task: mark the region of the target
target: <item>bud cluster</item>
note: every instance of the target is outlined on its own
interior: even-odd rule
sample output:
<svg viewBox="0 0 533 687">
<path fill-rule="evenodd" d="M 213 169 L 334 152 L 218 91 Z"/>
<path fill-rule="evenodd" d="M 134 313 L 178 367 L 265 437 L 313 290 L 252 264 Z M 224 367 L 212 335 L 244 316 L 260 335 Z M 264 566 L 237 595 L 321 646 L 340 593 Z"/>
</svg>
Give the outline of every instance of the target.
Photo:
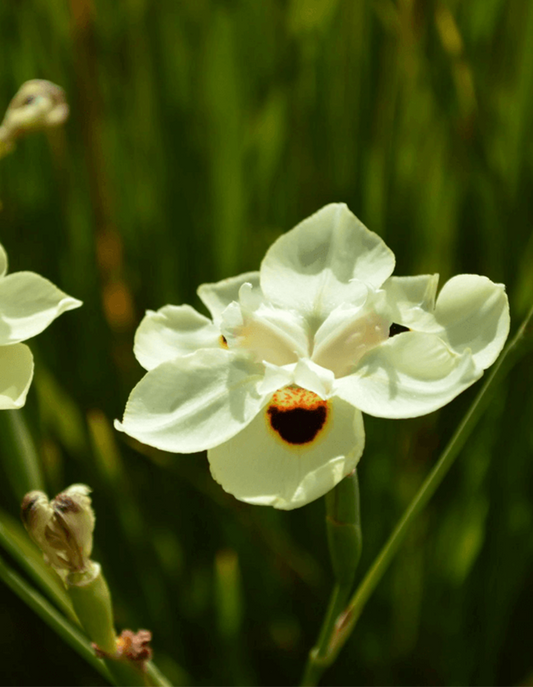
<svg viewBox="0 0 533 687">
<path fill-rule="evenodd" d="M 95 521 L 94 513 L 91 507 L 90 488 L 82 484 L 75 484 L 56 496 L 53 500 L 49 501 L 45 493 L 38 491 L 29 492 L 24 498 L 21 509 L 22 520 L 30 536 L 41 549 L 46 562 L 50 565 L 64 578 L 67 574 L 90 572 L 94 566 L 90 558 L 92 550 Z"/>
<path fill-rule="evenodd" d="M 27 132 L 45 129 L 61 125 L 65 122 L 69 114 L 69 109 L 63 89 L 50 81 L 39 79 L 34 79 L 24 83 L 10 103 L 0 128 L 0 157 L 10 152 L 15 146 L 15 141 Z"/>
</svg>

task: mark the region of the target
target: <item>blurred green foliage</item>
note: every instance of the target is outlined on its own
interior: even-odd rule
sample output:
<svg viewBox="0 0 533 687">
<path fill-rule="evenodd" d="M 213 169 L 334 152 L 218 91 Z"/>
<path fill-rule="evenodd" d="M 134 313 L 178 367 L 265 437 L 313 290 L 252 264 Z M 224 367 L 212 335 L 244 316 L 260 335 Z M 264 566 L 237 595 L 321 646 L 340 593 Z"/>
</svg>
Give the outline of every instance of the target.
<svg viewBox="0 0 533 687">
<path fill-rule="evenodd" d="M 443 281 L 459 271 L 484 274 L 507 285 L 515 328 L 533 295 L 533 2 L 518 0 L 130 0 L 118 3 L 98 0 L 6 0 L 0 4 L 0 107 L 3 111 L 23 80 L 45 77 L 66 89 L 72 116 L 63 130 L 27 137 L 0 165 L 0 238 L 9 254 L 11 270 L 36 270 L 85 303 L 84 308 L 65 315 L 30 345 L 37 359 L 36 381 L 22 414 L 31 429 L 38 465 L 29 457 L 30 476 L 42 474 L 50 496 L 76 481 L 92 485 L 97 518 L 95 559 L 102 563 L 113 594 L 118 628 L 151 628 L 157 665 L 177 684 L 292 684 L 297 682 L 324 613 L 331 584 L 322 501 L 288 514 L 246 505 L 225 494 L 210 477 L 205 456 L 173 456 L 133 444 L 111 428 L 142 371 L 132 355 L 132 337 L 145 309 L 188 302 L 197 306 L 196 285 L 256 268 L 272 240 L 329 201 L 343 201 L 396 252 L 398 274 L 439 272 Z M 349 643 L 325 678 L 326 684 L 533 684 L 533 552 L 532 367 L 529 355 L 514 370 L 369 603 Z M 469 390 L 444 410 L 416 420 L 390 421 L 366 418 L 367 444 L 360 469 L 364 547 L 360 574 L 366 570 L 462 416 L 476 390 Z M 104 684 L 103 680 L 5 586 L 0 591 L 0 652 L 2 684 Z M 16 517 L 24 480 L 13 454 L 13 422 L 0 417 L 0 495 L 3 512 Z"/>
</svg>

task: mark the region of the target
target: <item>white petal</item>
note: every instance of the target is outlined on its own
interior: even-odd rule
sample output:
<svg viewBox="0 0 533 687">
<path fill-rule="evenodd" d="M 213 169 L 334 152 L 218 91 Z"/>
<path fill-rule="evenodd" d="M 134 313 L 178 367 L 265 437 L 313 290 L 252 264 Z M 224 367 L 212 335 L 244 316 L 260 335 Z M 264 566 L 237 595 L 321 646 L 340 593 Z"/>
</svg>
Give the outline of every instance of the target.
<svg viewBox="0 0 533 687">
<path fill-rule="evenodd" d="M 261 265 L 261 286 L 266 298 L 279 305 L 296 309 L 305 314 L 317 328 L 326 315 L 342 303 L 352 303 L 360 297 L 362 282 L 378 287 L 390 276 L 394 267 L 394 255 L 378 235 L 368 230 L 349 210 L 345 204 L 329 204 L 277 240 L 268 251 Z"/>
<path fill-rule="evenodd" d="M 297 363 L 290 364 L 282 366 L 273 365 L 267 362 L 265 364 L 265 375 L 259 387 L 260 394 L 269 395 L 282 388 L 291 385 L 295 385 L 311 391 L 316 394 L 322 399 L 326 399 L 331 396 L 335 378 L 333 372 L 318 365 L 306 358 L 300 358 Z"/>
<path fill-rule="evenodd" d="M 2 245 L 0 243 L 0 278 L 4 276 L 6 274 L 8 266 L 8 260 L 6 252 Z"/>
<path fill-rule="evenodd" d="M 508 301 L 503 285 L 495 284 L 486 277 L 475 275 L 458 275 L 450 280 L 444 285 L 434 305 L 437 275 L 416 277 L 390 278 L 383 286 L 389 311 L 393 320 L 414 330 L 436 334 L 458 353 L 470 349 L 475 364 L 482 369 L 489 367 L 495 360 L 501 351 L 508 335 L 510 322 Z"/>
<path fill-rule="evenodd" d="M 220 348 L 220 331 L 209 318 L 202 315 L 188 305 L 178 306 L 167 305 L 157 311 L 147 311 L 136 332 L 134 343 L 134 352 L 138 361 L 146 370 L 150 370 L 162 363 L 173 359 L 179 356 L 188 355 L 201 348 Z"/>
<path fill-rule="evenodd" d="M 297 445 L 286 442 L 272 429 L 266 408 L 241 432 L 225 443 L 209 450 L 208 457 L 213 477 L 224 489 L 240 500 L 254 505 L 267 505 L 286 510 L 300 507 L 318 498 L 328 492 L 356 467 L 364 447 L 364 430 L 361 413 L 343 400 L 335 398 L 327 402 L 329 408 L 327 420 L 323 428 L 313 441 L 307 444 Z"/>
<path fill-rule="evenodd" d="M 331 394 L 334 382 L 334 373 L 330 370 L 320 366 L 308 359 L 300 359 L 294 369 L 294 383 L 317 394 L 320 398 L 324 399 L 328 398 Z"/>
<path fill-rule="evenodd" d="M 296 364 L 292 364 L 282 367 L 266 362 L 264 363 L 265 371 L 263 379 L 258 388 L 259 393 L 265 397 L 270 396 L 276 391 L 281 388 L 294 383 L 294 371 L 296 367 Z"/>
<path fill-rule="evenodd" d="M 339 396 L 365 412 L 378 417 L 397 418 L 415 417 L 429 413 L 445 405 L 482 376 L 482 372 L 476 367 L 469 352 L 460 355 L 453 352 L 436 335 L 413 332 L 407 332 L 391 338 L 365 355 L 354 374 L 339 379 L 336 383 L 336 392 Z"/>
<path fill-rule="evenodd" d="M 59 289 L 46 279 L 32 272 L 18 272 L 5 277 L 0 280 L 0 345 L 15 343 L 25 340 L 40 333 L 56 318 L 64 312 L 78 307 L 82 305 L 81 301 L 70 297 Z"/>
<path fill-rule="evenodd" d="M 240 287 L 245 283 L 250 283 L 255 288 L 259 288 L 259 271 L 245 273 L 234 277 L 225 279 L 216 283 L 208 283 L 200 285 L 197 291 L 199 297 L 209 310 L 216 321 L 228 305 L 234 301 L 238 300 Z"/>
<path fill-rule="evenodd" d="M 33 376 L 33 371 L 34 367 L 32 354 L 28 346 L 21 344 L 15 344 L 0 347 L 0 410 L 9 409 L 16 409 L 22 407 L 25 403 L 26 398 Z"/>
<path fill-rule="evenodd" d="M 226 441 L 250 422 L 268 397 L 263 396 L 256 390 L 264 372 L 263 367 L 223 349 L 203 349 L 191 355 L 163 363 L 147 373 L 130 394 L 122 423 L 115 422 L 115 427 L 144 443 L 166 451 L 188 453 L 200 451 Z"/>
<path fill-rule="evenodd" d="M 439 275 L 434 273 L 433 275 L 422 275 L 410 277 L 391 277 L 383 284 L 382 289 L 385 293 L 385 300 L 388 314 L 392 322 L 420 331 L 430 332 L 442 330 L 436 322 L 434 316 L 435 301 Z"/>
<path fill-rule="evenodd" d="M 483 276 L 465 274 L 454 277 L 445 284 L 438 296 L 434 318 L 443 329 L 442 336 L 456 352 L 461 353 L 470 348 L 475 364 L 484 369 L 492 365 L 501 351 L 508 336 L 510 323 L 509 306 L 504 285 L 495 283 Z"/>
</svg>

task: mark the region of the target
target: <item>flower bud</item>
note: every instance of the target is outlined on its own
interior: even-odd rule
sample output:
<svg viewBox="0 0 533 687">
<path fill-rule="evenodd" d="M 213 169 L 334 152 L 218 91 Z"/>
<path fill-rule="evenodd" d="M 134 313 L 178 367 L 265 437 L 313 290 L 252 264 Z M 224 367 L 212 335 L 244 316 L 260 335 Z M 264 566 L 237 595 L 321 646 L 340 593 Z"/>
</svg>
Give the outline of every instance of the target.
<svg viewBox="0 0 533 687">
<path fill-rule="evenodd" d="M 51 82 L 39 79 L 34 79 L 24 83 L 9 104 L 3 121 L 0 127 L 0 157 L 14 149 L 16 139 L 28 132 L 58 126 L 65 122 L 69 114 L 69 107 L 67 103 L 64 90 Z"/>
<path fill-rule="evenodd" d="M 46 562 L 50 565 L 64 578 L 69 573 L 84 573 L 91 570 L 94 564 L 90 559 L 92 548 L 95 517 L 91 507 L 90 488 L 82 484 L 75 484 L 56 496 L 52 501 L 48 501 L 47 495 L 39 491 L 28 492 L 23 500 L 21 510 L 22 520 L 30 536 L 41 549 Z"/>
</svg>

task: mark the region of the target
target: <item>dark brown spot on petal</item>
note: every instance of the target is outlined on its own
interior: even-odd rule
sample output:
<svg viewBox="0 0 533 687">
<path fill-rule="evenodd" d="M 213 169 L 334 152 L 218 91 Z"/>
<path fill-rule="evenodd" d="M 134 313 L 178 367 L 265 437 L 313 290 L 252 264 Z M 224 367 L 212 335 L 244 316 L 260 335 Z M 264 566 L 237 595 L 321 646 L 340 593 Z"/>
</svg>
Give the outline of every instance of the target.
<svg viewBox="0 0 533 687">
<path fill-rule="evenodd" d="M 400 324 L 394 323 L 391 324 L 389 331 L 389 337 L 392 337 L 399 334 L 410 331 L 410 329 Z"/>
<path fill-rule="evenodd" d="M 314 439 L 325 423 L 327 412 L 325 407 L 320 407 L 315 410 L 310 410 L 299 408 L 287 411 L 280 411 L 275 408 L 269 408 L 268 411 L 272 428 L 279 434 L 282 439 L 288 443 L 298 445 L 309 443 Z"/>
<path fill-rule="evenodd" d="M 275 393 L 267 410 L 267 414 L 270 425 L 283 441 L 293 445 L 303 445 L 312 442 L 323 428 L 328 417 L 328 407 L 327 402 L 314 393 L 296 386 L 289 386 Z"/>
<path fill-rule="evenodd" d="M 226 338 L 222 335 L 220 335 L 219 339 L 221 347 L 228 349 L 228 344 Z"/>
</svg>

